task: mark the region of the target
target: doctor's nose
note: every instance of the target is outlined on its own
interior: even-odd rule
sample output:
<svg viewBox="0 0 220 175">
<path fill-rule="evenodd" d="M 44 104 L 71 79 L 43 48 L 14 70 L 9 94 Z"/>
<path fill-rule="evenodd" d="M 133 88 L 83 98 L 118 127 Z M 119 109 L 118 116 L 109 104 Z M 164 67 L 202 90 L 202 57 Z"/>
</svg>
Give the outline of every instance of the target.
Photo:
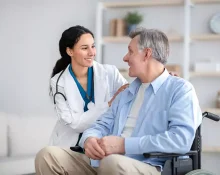
<svg viewBox="0 0 220 175">
<path fill-rule="evenodd" d="M 96 51 L 95 48 L 89 48 L 88 51 L 89 56 L 95 56 Z"/>
</svg>

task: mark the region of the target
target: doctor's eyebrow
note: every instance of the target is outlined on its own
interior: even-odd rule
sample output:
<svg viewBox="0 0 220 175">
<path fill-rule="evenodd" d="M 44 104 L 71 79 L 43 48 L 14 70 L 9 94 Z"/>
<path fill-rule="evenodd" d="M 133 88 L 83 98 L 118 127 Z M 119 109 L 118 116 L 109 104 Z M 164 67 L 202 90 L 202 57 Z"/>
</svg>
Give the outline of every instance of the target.
<svg viewBox="0 0 220 175">
<path fill-rule="evenodd" d="M 82 45 L 79 47 L 86 47 L 90 45 L 88 45 Z M 95 46 L 95 43 L 93 43 L 92 46 Z"/>
</svg>

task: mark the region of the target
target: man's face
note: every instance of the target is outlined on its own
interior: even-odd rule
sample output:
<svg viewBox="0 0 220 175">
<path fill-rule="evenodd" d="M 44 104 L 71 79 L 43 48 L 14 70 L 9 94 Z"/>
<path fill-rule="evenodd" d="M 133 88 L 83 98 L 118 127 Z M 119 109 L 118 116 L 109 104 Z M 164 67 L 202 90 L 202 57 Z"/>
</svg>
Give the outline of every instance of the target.
<svg viewBox="0 0 220 175">
<path fill-rule="evenodd" d="M 138 44 L 139 36 L 135 36 L 130 42 L 128 46 L 128 53 L 124 56 L 123 61 L 128 63 L 129 67 L 129 76 L 132 77 L 139 77 L 139 76 L 141 72 L 144 67 L 143 66 L 145 53 L 142 51 L 138 49 Z"/>
</svg>

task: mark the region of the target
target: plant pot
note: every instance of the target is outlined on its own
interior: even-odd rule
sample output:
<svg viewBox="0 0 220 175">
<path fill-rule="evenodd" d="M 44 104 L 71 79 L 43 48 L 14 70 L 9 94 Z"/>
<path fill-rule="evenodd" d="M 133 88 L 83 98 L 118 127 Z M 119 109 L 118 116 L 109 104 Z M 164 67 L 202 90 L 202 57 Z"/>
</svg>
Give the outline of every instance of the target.
<svg viewBox="0 0 220 175">
<path fill-rule="evenodd" d="M 128 24 L 127 29 L 127 34 L 128 34 L 132 31 L 136 29 L 137 25 L 138 24 Z"/>
</svg>

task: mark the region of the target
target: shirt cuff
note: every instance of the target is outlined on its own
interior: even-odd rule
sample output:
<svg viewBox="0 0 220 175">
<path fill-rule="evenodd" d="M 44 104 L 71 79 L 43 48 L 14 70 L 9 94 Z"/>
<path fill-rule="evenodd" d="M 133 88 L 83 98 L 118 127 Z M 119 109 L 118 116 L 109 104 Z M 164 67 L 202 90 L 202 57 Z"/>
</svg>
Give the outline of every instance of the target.
<svg viewBox="0 0 220 175">
<path fill-rule="evenodd" d="M 128 154 L 140 154 L 139 144 L 140 138 L 138 137 L 132 137 L 128 138 L 125 138 L 125 153 Z"/>
</svg>

